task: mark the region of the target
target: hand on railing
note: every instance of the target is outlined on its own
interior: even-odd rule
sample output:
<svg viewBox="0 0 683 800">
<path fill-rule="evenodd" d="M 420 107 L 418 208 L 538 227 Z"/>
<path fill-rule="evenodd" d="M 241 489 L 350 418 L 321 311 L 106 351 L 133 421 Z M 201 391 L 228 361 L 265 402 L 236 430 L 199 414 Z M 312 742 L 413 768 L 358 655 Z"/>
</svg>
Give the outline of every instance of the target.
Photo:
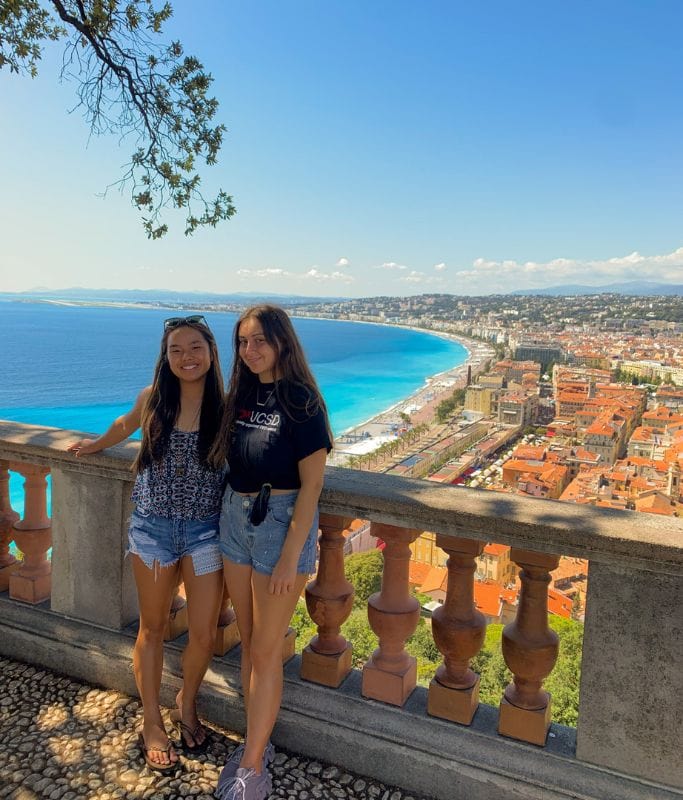
<svg viewBox="0 0 683 800">
<path fill-rule="evenodd" d="M 67 447 L 67 452 L 73 452 L 78 457 L 85 455 L 89 455 L 98 452 L 102 449 L 97 439 L 81 439 Z"/>
</svg>

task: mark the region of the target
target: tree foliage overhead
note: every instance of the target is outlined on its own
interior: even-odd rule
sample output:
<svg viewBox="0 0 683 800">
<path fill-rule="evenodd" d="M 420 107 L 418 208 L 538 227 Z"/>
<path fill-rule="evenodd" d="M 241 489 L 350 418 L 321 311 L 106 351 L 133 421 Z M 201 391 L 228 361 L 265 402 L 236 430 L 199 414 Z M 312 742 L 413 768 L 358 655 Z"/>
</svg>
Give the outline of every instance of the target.
<svg viewBox="0 0 683 800">
<path fill-rule="evenodd" d="M 35 77 L 45 41 L 65 39 L 62 76 L 78 81 L 78 102 L 93 134 L 112 133 L 130 140 L 135 150 L 116 185 L 130 187 L 133 204 L 142 212 L 143 226 L 149 238 L 160 238 L 169 228 L 160 220 L 163 208 L 186 209 L 185 235 L 202 226 L 213 226 L 235 214 L 232 198 L 221 189 L 213 199 L 206 199 L 201 192 L 197 164 L 215 165 L 226 127 L 213 122 L 219 104 L 208 92 L 213 79 L 196 57 L 185 55 L 180 42 L 161 43 L 162 27 L 173 13 L 169 2 L 156 6 L 152 0 L 6 0 L 0 4 L 0 68 Z"/>
</svg>

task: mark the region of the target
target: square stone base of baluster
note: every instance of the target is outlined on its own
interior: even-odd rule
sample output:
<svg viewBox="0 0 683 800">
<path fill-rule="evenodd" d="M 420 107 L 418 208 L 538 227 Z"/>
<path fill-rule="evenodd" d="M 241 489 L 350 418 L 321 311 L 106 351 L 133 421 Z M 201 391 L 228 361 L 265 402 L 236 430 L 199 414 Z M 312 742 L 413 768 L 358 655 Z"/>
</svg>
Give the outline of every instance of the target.
<svg viewBox="0 0 683 800">
<path fill-rule="evenodd" d="M 168 621 L 165 629 L 164 636 L 164 641 L 171 641 L 177 638 L 188 630 L 188 623 L 187 606 L 185 604 L 176 611 L 172 611 L 169 615 Z"/>
<path fill-rule="evenodd" d="M 365 697 L 402 707 L 416 686 L 417 667 L 415 658 L 410 656 L 410 664 L 402 673 L 390 673 L 377 668 L 372 662 L 368 662 L 363 668 L 361 693 Z"/>
<path fill-rule="evenodd" d="M 348 642 L 346 648 L 340 653 L 331 655 L 316 653 L 309 644 L 302 653 L 300 675 L 302 679 L 333 688 L 337 688 L 352 669 L 352 645 Z"/>
<path fill-rule="evenodd" d="M 295 646 L 297 633 L 294 629 L 290 627 L 287 632 L 283 641 L 282 658 L 282 664 L 287 663 L 295 654 Z"/>
<path fill-rule="evenodd" d="M 9 595 L 11 599 L 18 600 L 31 604 L 37 604 L 49 599 L 51 592 L 51 574 L 34 577 L 33 576 L 27 577 L 16 573 L 9 576 Z"/>
<path fill-rule="evenodd" d="M 240 642 L 240 637 L 237 622 L 234 620 L 227 625 L 219 626 L 217 628 L 214 652 L 215 656 L 223 656 Z"/>
<path fill-rule="evenodd" d="M 7 592 L 9 588 L 9 581 L 11 576 L 20 568 L 21 565 L 19 561 L 0 568 L 0 592 Z"/>
<path fill-rule="evenodd" d="M 479 704 L 479 691 L 480 681 L 478 677 L 476 682 L 470 689 L 460 689 L 447 687 L 440 683 L 435 678 L 429 684 L 427 710 L 429 715 L 466 725 L 470 725 Z"/>
<path fill-rule="evenodd" d="M 547 705 L 544 709 L 534 710 L 522 709 L 513 705 L 503 698 L 499 708 L 499 715 L 498 734 L 541 746 L 545 744 L 551 721 L 551 710 L 550 697 Z"/>
</svg>

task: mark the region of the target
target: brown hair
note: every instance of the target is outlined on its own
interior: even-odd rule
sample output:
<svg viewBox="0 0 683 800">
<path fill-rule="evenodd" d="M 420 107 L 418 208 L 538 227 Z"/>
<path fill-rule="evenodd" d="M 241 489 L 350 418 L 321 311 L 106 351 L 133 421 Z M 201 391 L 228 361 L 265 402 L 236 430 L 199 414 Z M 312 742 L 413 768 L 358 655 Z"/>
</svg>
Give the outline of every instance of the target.
<svg viewBox="0 0 683 800">
<path fill-rule="evenodd" d="M 228 439 L 233 426 L 237 401 L 257 389 L 259 379 L 244 363 L 239 353 L 239 328 L 246 319 L 254 318 L 261 324 L 265 340 L 276 350 L 275 377 L 275 393 L 285 412 L 290 418 L 297 420 L 315 415 L 320 408 L 324 414 L 329 437 L 333 442 L 326 406 L 316 381 L 309 367 L 301 344 L 288 315 L 281 307 L 269 304 L 261 304 L 247 308 L 235 323 L 233 334 L 233 362 L 219 434 L 210 455 L 211 459 L 216 455 L 220 462 L 227 457 Z M 307 388 L 305 404 L 301 405 L 301 386 Z"/>
<path fill-rule="evenodd" d="M 201 462 L 217 469 L 223 463 L 214 459 L 212 453 L 223 412 L 224 396 L 223 381 L 216 342 L 211 331 L 206 324 L 184 320 L 182 324 L 165 329 L 161 341 L 160 352 L 155 368 L 151 391 L 143 410 L 141 423 L 142 437 L 141 448 L 132 469 L 140 472 L 154 461 L 158 461 L 163 458 L 180 409 L 180 382 L 170 369 L 167 356 L 168 338 L 172 332 L 184 327 L 196 330 L 201 334 L 209 346 L 211 365 L 206 375 L 200 415 L 198 453 Z"/>
</svg>

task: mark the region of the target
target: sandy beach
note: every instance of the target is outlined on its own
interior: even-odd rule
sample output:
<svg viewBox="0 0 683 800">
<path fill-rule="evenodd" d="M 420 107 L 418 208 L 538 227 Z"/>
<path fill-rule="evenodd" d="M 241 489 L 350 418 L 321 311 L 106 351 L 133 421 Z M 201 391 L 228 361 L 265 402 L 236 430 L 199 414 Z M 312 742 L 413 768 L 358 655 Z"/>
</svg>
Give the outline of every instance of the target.
<svg viewBox="0 0 683 800">
<path fill-rule="evenodd" d="M 328 460 L 331 465 L 342 465 L 349 456 L 357 456 L 371 452 L 384 443 L 396 437 L 405 425 L 400 414 L 409 414 L 414 425 L 432 420 L 437 406 L 457 389 L 466 386 L 469 367 L 473 377 L 482 371 L 485 362 L 495 356 L 494 350 L 483 343 L 443 332 L 430 331 L 420 328 L 411 328 L 414 330 L 439 336 L 456 341 L 468 350 L 468 356 L 465 362 L 450 369 L 436 374 L 426 379 L 425 384 L 409 396 L 366 421 L 345 431 L 335 439 L 334 448 Z"/>
</svg>

